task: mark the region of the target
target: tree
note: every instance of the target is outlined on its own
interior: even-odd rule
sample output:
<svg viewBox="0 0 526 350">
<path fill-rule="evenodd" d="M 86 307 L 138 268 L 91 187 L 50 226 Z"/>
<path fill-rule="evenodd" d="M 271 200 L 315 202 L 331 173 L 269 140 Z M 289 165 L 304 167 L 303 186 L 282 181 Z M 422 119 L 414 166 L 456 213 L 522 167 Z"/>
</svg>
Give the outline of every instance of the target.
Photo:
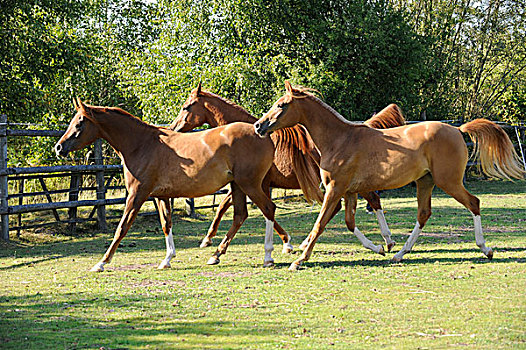
<svg viewBox="0 0 526 350">
<path fill-rule="evenodd" d="M 138 52 L 120 65 L 119 74 L 122 86 L 130 95 L 137 96 L 146 118 L 153 121 L 168 123 L 172 120 L 191 89 L 201 80 L 207 89 L 232 99 L 258 115 L 266 111 L 274 100 L 284 92 L 283 81 L 291 78 L 295 83 L 319 89 L 328 103 L 350 119 L 364 119 L 390 102 L 397 102 L 409 106 L 417 103 L 423 58 L 426 54 L 425 43 L 406 23 L 404 12 L 392 9 L 386 2 L 316 0 L 308 2 L 293 0 L 274 1 L 256 0 L 215 0 L 211 1 L 187 0 L 176 2 L 159 2 L 162 14 L 159 38 L 143 52 Z"/>
</svg>

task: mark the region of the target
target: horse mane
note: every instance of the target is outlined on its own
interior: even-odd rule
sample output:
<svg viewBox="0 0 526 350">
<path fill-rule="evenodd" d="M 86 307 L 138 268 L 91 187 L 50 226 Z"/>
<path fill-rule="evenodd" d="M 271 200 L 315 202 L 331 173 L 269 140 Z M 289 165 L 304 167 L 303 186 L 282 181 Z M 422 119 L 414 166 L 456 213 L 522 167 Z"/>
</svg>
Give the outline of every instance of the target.
<svg viewBox="0 0 526 350">
<path fill-rule="evenodd" d="M 386 129 L 405 125 L 406 121 L 401 110 L 399 106 L 395 104 L 390 104 L 372 117 L 363 123 L 371 128 L 380 129 Z"/>
<path fill-rule="evenodd" d="M 86 105 L 86 107 L 87 107 L 94 112 L 99 113 L 112 113 L 121 115 L 143 127 L 156 128 L 158 128 L 144 121 L 119 107 L 110 107 L 96 106 Z"/>
<path fill-rule="evenodd" d="M 213 98 L 217 99 L 222 102 L 239 111 L 251 117 L 253 116 L 245 109 L 239 105 L 228 99 L 211 92 L 205 91 L 201 91 L 198 96 Z"/>
<path fill-rule="evenodd" d="M 287 92 L 287 95 L 291 98 L 306 98 L 311 100 L 319 104 L 326 109 L 336 117 L 343 122 L 347 124 L 358 125 L 357 123 L 353 123 L 346 119 L 339 113 L 326 103 L 315 95 L 313 92 L 319 93 L 317 90 L 309 88 L 299 87 L 292 87 L 291 90 L 292 93 Z"/>
<path fill-rule="evenodd" d="M 297 178 L 299 184 L 308 202 L 316 201 L 323 203 L 323 194 L 320 189 L 321 178 L 319 170 L 319 162 L 320 156 L 312 139 L 305 128 L 301 125 L 296 125 L 292 127 L 280 129 L 270 135 L 275 144 L 275 154 L 285 154 L 289 159 Z"/>
</svg>

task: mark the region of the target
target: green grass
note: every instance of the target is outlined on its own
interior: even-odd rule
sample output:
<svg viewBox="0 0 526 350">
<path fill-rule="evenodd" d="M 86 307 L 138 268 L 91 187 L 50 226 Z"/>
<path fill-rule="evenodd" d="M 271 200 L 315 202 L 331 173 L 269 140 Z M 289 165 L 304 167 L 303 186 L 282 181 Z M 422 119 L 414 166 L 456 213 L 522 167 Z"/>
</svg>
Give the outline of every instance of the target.
<svg viewBox="0 0 526 350">
<path fill-rule="evenodd" d="M 216 247 L 197 248 L 212 216 L 212 211 L 201 211 L 202 219 L 174 217 L 177 254 L 170 270 L 155 270 L 165 255 L 164 241 L 157 218 L 139 218 L 104 273 L 87 272 L 101 257 L 113 235 L 79 231 L 77 236 L 26 234 L 24 240 L 2 245 L 0 252 L 0 349 L 284 349 L 414 348 L 526 348 L 526 182 L 471 181 L 466 187 L 482 201 L 482 218 L 487 244 L 495 249 L 494 261 L 488 261 L 474 243 L 471 214 L 451 198 L 435 189 L 432 216 L 413 250 L 402 263 L 390 263 L 391 252 L 386 258 L 364 249 L 346 229 L 342 212 L 329 224 L 305 269 L 292 274 L 286 268 L 299 255 L 283 255 L 278 237 L 274 237 L 276 268 L 262 269 L 264 221 L 258 210 L 250 209 L 250 216 L 218 266 L 204 265 Z M 397 244 L 394 250 L 398 251 L 412 229 L 416 218 L 415 188 L 407 188 L 382 194 L 387 219 Z M 305 237 L 315 221 L 320 206 L 312 207 L 301 201 L 278 201 L 278 220 L 290 232 L 296 247 Z M 375 216 L 365 214 L 363 199 L 357 213 L 358 227 L 374 242 L 382 242 Z M 218 234 L 224 235 L 232 218 L 228 215 Z"/>
</svg>

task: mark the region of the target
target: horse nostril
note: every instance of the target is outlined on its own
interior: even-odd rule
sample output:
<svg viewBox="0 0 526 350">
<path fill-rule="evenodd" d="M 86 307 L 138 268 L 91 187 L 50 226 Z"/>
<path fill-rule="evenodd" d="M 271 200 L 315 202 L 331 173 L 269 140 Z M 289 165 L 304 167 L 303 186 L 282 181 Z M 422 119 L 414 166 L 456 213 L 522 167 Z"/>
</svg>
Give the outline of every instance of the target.
<svg viewBox="0 0 526 350">
<path fill-rule="evenodd" d="M 60 144 L 56 144 L 55 147 L 55 151 L 57 155 L 60 155 L 63 149 L 62 145 Z"/>
</svg>

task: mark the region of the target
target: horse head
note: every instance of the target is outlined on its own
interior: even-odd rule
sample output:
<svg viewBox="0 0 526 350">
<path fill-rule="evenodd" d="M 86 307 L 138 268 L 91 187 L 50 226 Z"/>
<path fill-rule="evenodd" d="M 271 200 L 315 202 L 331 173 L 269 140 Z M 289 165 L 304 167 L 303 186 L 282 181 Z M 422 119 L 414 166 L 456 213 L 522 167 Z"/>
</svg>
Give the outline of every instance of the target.
<svg viewBox="0 0 526 350">
<path fill-rule="evenodd" d="M 172 130 L 179 132 L 187 132 L 206 123 L 209 123 L 209 116 L 211 112 L 207 109 L 204 100 L 204 95 L 201 90 L 201 83 L 199 83 L 198 87 L 191 92 L 182 107 L 178 115 L 169 127 Z"/>
<path fill-rule="evenodd" d="M 268 112 L 254 124 L 255 131 L 261 136 L 263 136 L 273 131 L 298 124 L 300 120 L 301 108 L 297 102 L 296 102 L 298 98 L 307 97 L 304 93 L 299 90 L 293 88 L 289 82 L 285 80 L 286 94 L 277 100 Z"/>
<path fill-rule="evenodd" d="M 78 150 L 90 144 L 100 137 L 99 130 L 96 124 L 91 107 L 85 104 L 77 97 L 77 101 L 73 100 L 74 105 L 77 112 L 70 122 L 70 123 L 65 133 L 55 145 L 54 148 L 57 156 L 65 156 L 70 152 Z"/>
</svg>

